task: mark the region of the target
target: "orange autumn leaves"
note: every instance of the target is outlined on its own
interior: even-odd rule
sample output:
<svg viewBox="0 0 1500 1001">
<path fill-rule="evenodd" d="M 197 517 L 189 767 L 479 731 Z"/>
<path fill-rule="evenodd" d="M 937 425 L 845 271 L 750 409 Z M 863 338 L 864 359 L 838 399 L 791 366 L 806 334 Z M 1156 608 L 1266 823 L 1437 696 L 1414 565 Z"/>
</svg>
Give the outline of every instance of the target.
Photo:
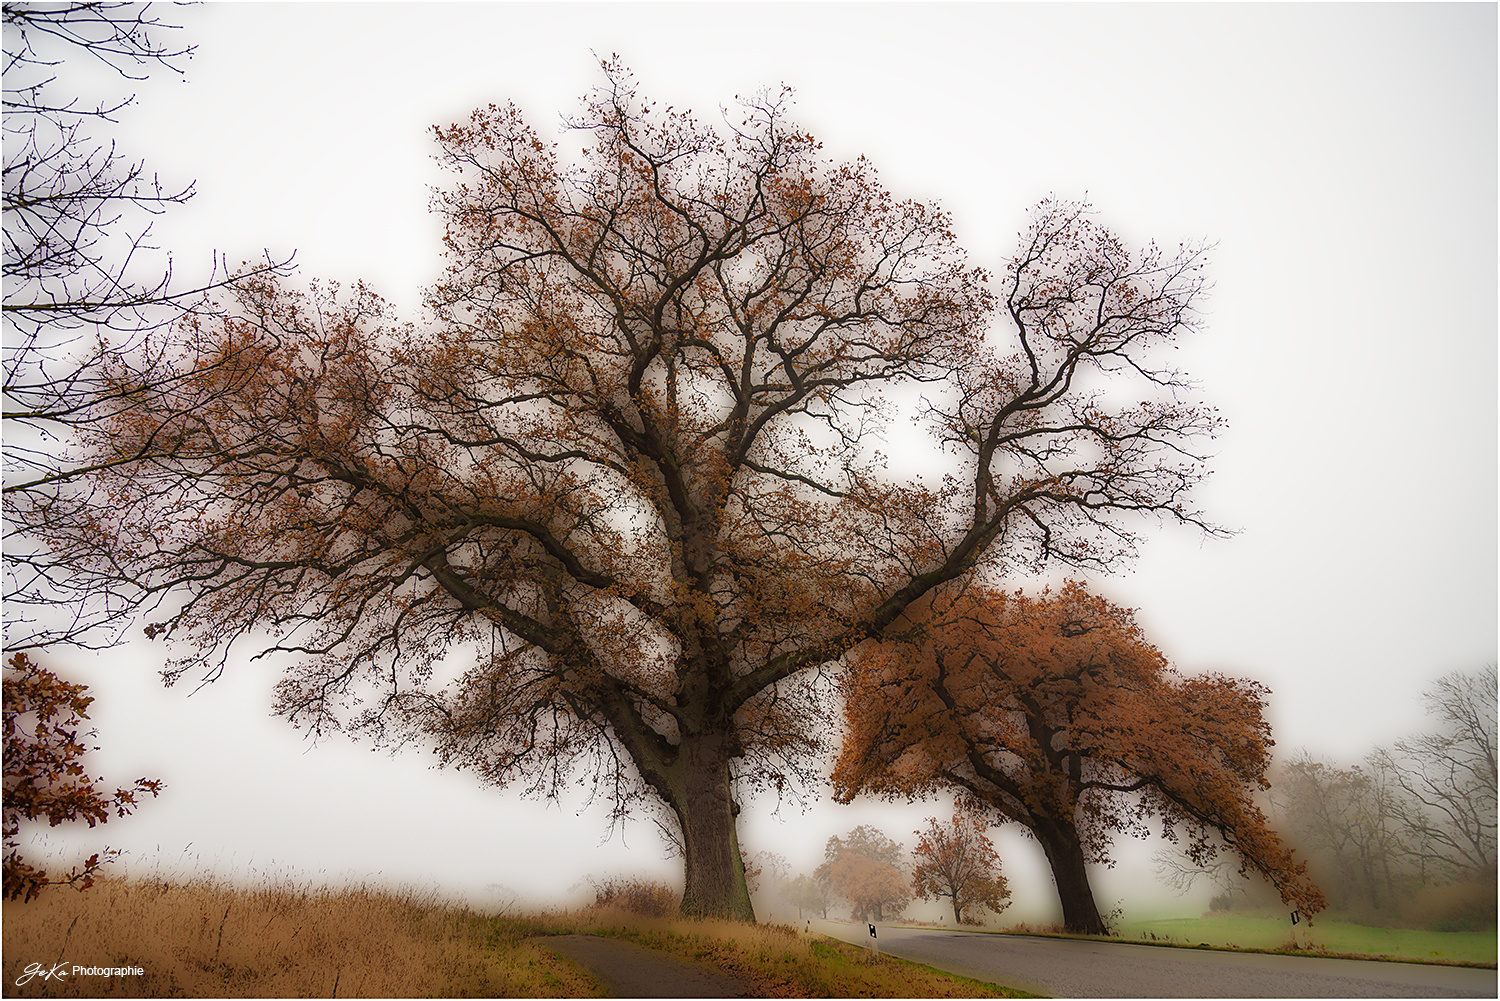
<svg viewBox="0 0 1500 1001">
<path fill-rule="evenodd" d="M 47 885 L 68 884 L 81 890 L 91 887 L 99 870 L 116 852 L 96 853 L 64 875 L 53 875 L 29 863 L 21 853 L 21 824 L 45 820 L 51 827 L 83 820 L 90 828 L 108 821 L 111 815 L 128 816 L 138 804 L 137 795 L 158 795 L 163 787 L 161 780 L 140 778 L 131 786 L 106 794 L 86 771 L 82 759 L 90 748 L 85 742 L 94 734 L 84 729 L 93 699 L 85 685 L 70 683 L 32 661 L 26 653 L 15 653 L 6 661 L 3 682 L 4 778 L 3 834 L 4 838 L 3 882 L 5 898 L 31 900 Z"/>
<path fill-rule="evenodd" d="M 1105 861 L 1114 833 L 1148 834 L 1153 820 L 1170 839 L 1183 838 L 1194 861 L 1207 861 L 1225 844 L 1239 855 L 1242 871 L 1260 874 L 1306 911 L 1320 910 L 1324 900 L 1253 800 L 1264 787 L 1272 742 L 1264 713 L 1266 689 L 1255 682 L 1214 675 L 1185 678 L 1173 672 L 1127 612 L 1071 582 L 1059 592 L 1035 598 L 978 589 L 940 595 L 912 607 L 904 636 L 859 650 L 845 678 L 847 734 L 833 777 L 837 796 L 845 801 L 862 792 L 896 798 L 957 789 L 966 799 L 1029 829 L 1046 848 L 1068 910 L 1068 854 L 1079 850 L 1091 861 Z M 1069 915 L 1068 925 L 1099 923 L 1079 865 L 1081 915 Z"/>
<path fill-rule="evenodd" d="M 955 810 L 949 826 L 940 825 L 936 818 L 928 818 L 927 828 L 915 832 L 920 839 L 913 853 L 916 865 L 912 873 L 912 887 L 921 899 L 947 897 L 952 905 L 955 924 L 983 924 L 976 912 L 981 907 L 997 914 L 1009 906 L 1010 891 L 993 845 L 985 833 L 989 826 L 982 814 L 972 810 Z"/>
</svg>

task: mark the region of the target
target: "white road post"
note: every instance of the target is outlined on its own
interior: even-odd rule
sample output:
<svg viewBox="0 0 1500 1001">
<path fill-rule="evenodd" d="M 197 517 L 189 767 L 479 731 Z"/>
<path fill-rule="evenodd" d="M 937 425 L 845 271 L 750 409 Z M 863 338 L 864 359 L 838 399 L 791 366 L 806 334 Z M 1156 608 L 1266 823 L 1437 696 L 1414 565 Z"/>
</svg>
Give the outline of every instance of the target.
<svg viewBox="0 0 1500 1001">
<path fill-rule="evenodd" d="M 1300 911 L 1300 904 L 1294 902 L 1294 908 L 1290 913 L 1291 922 L 1292 942 L 1294 947 L 1298 949 L 1307 949 L 1310 944 L 1307 928 L 1306 915 Z"/>
</svg>

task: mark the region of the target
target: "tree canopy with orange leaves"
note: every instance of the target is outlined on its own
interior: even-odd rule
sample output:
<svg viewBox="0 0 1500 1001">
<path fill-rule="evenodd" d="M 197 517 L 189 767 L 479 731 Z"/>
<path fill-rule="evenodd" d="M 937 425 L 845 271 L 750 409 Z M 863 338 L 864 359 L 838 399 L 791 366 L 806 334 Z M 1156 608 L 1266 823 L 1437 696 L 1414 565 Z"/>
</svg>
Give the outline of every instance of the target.
<svg viewBox="0 0 1500 1001">
<path fill-rule="evenodd" d="M 845 803 L 862 792 L 902 799 L 957 789 L 968 803 L 1021 825 L 1042 845 L 1052 869 L 1068 929 L 1096 935 L 1107 932 L 1089 885 L 1086 862 L 1107 863 L 1111 838 L 1119 831 L 1145 836 L 1154 817 L 1170 840 L 1185 836 L 1189 858 L 1206 864 L 1226 845 L 1241 859 L 1241 873 L 1257 872 L 1306 913 L 1322 910 L 1324 898 L 1253 800 L 1265 787 L 1273 740 L 1264 715 L 1266 689 L 1256 682 L 1213 675 L 1183 677 L 1174 673 L 1128 612 L 1071 581 L 1057 593 L 1034 598 L 976 588 L 937 595 L 912 605 L 892 637 L 857 650 L 843 679 L 847 730 L 833 777 L 836 796 Z"/>
<path fill-rule="evenodd" d="M 936 817 L 930 817 L 926 828 L 915 832 L 919 839 L 913 855 L 912 887 L 919 898 L 949 897 L 956 924 L 983 924 L 973 909 L 983 907 L 997 914 L 1010 905 L 1008 882 L 1001 872 L 1000 860 L 985 832 L 989 826 L 982 812 L 959 807 L 947 826 L 940 825 Z"/>
<path fill-rule="evenodd" d="M 89 524 L 51 527 L 78 589 L 160 599 L 146 632 L 174 643 L 166 675 L 219 672 L 235 649 L 288 656 L 278 709 L 298 723 L 434 742 L 443 762 L 547 796 L 584 765 L 623 810 L 643 795 L 669 807 L 685 851 L 685 912 L 752 918 L 734 820 L 744 791 L 795 789 L 812 775 L 827 720 L 815 678 L 934 587 L 967 574 L 1049 562 L 1104 568 L 1130 553 L 1134 519 L 1144 513 L 1213 530 L 1189 499 L 1218 418 L 1156 354 L 1192 329 L 1203 286 L 1201 247 L 1128 249 L 1081 205 L 1049 200 L 1036 207 L 1018 254 L 996 278 L 968 263 L 942 210 L 889 194 L 867 161 L 835 162 L 789 120 L 786 92 L 753 97 L 719 127 L 642 101 L 618 61 L 604 63 L 606 82 L 587 99 L 564 144 L 546 141 L 513 106 L 490 106 L 436 133 L 439 160 L 457 179 L 436 198 L 449 262 L 420 322 L 403 322 L 369 289 L 296 291 L 272 275 L 246 280 L 234 312 L 183 324 L 159 356 L 181 377 L 155 381 L 161 405 L 123 411 L 83 442 L 98 455 L 100 493 Z M 922 415 L 952 466 L 941 485 L 892 477 L 874 447 L 898 386 L 927 386 Z"/>
</svg>

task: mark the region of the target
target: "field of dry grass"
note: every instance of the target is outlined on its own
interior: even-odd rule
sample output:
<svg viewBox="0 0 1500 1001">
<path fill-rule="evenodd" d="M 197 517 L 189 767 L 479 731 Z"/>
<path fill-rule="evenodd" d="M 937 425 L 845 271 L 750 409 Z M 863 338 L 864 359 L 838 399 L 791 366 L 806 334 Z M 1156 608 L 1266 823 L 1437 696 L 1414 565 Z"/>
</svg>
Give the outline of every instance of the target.
<svg viewBox="0 0 1500 1001">
<path fill-rule="evenodd" d="M 611 903 L 567 913 L 493 917 L 417 895 L 362 889 L 333 892 L 284 885 L 249 890 L 213 883 L 109 880 L 84 893 L 56 889 L 29 903 L 4 903 L 3 955 L 4 997 L 598 997 L 603 993 L 600 983 L 534 942 L 545 935 L 580 933 L 607 935 L 720 968 L 753 985 L 765 997 L 1011 997 L 1000 988 L 948 975 L 832 940 L 807 937 L 790 928 L 652 916 Z M 142 970 L 140 975 L 73 974 L 73 967 Z M 65 977 L 42 976 L 56 967 Z"/>
<path fill-rule="evenodd" d="M 327 892 L 283 886 L 247 890 L 205 882 L 176 885 L 157 880 L 130 882 L 110 880 L 86 892 L 53 889 L 30 903 L 6 901 L 3 913 L 4 996 L 13 997 L 256 997 L 599 996 L 599 984 L 552 954 L 507 933 L 490 918 L 414 895 L 361 889 Z M 17 987 L 31 963 L 45 971 L 81 967 L 144 970 L 141 975 L 33 977 Z"/>
</svg>

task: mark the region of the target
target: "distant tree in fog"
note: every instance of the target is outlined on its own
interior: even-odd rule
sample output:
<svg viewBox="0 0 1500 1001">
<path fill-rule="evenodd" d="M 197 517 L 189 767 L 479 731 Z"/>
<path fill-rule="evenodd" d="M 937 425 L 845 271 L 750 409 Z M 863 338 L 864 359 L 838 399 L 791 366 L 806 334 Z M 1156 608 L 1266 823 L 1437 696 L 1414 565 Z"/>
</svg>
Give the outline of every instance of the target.
<svg viewBox="0 0 1500 1001">
<path fill-rule="evenodd" d="M 860 825 L 843 837 L 830 837 L 825 848 L 825 861 L 818 871 L 827 881 L 832 891 L 853 904 L 853 916 L 856 920 L 879 921 L 895 916 L 910 902 L 911 894 L 901 863 L 904 856 L 902 846 L 869 825 Z"/>
<path fill-rule="evenodd" d="M 1273 788 L 1273 797 L 1286 835 L 1310 856 L 1313 869 L 1334 906 L 1367 908 L 1374 911 L 1390 910 L 1408 885 L 1408 835 L 1397 810 L 1398 792 L 1392 785 L 1387 772 L 1373 763 L 1345 768 L 1315 759 L 1304 750 L 1281 768 Z"/>
<path fill-rule="evenodd" d="M 1335 908 L 1386 914 L 1408 911 L 1418 893 L 1449 884 L 1494 884 L 1496 869 L 1496 675 L 1493 666 L 1473 674 L 1452 673 L 1438 680 L 1423 696 L 1437 725 L 1431 730 L 1372 751 L 1361 764 L 1345 767 L 1300 753 L 1280 768 L 1270 797 L 1287 836 L 1310 856 L 1312 868 Z"/>
<path fill-rule="evenodd" d="M 827 919 L 828 910 L 834 899 L 828 874 L 824 872 L 818 875 L 810 876 L 801 873 L 789 882 L 786 893 L 786 900 L 798 908 L 799 918 L 803 917 L 805 911 Z"/>
<path fill-rule="evenodd" d="M 1439 723 L 1435 730 L 1408 738 L 1376 752 L 1373 758 L 1387 772 L 1399 793 L 1393 799 L 1393 811 L 1406 833 L 1406 849 L 1425 874 L 1454 880 L 1470 873 L 1493 872 L 1496 866 L 1497 809 L 1496 733 L 1497 729 L 1497 669 L 1491 665 L 1474 674 L 1452 673 L 1438 680 L 1423 696 L 1430 713 Z"/>
<path fill-rule="evenodd" d="M 789 867 L 785 857 L 778 853 L 763 851 L 755 854 L 752 858 L 745 860 L 745 867 L 747 886 L 751 893 L 763 891 L 770 893 L 779 893 L 783 885 L 788 879 Z"/>
</svg>

